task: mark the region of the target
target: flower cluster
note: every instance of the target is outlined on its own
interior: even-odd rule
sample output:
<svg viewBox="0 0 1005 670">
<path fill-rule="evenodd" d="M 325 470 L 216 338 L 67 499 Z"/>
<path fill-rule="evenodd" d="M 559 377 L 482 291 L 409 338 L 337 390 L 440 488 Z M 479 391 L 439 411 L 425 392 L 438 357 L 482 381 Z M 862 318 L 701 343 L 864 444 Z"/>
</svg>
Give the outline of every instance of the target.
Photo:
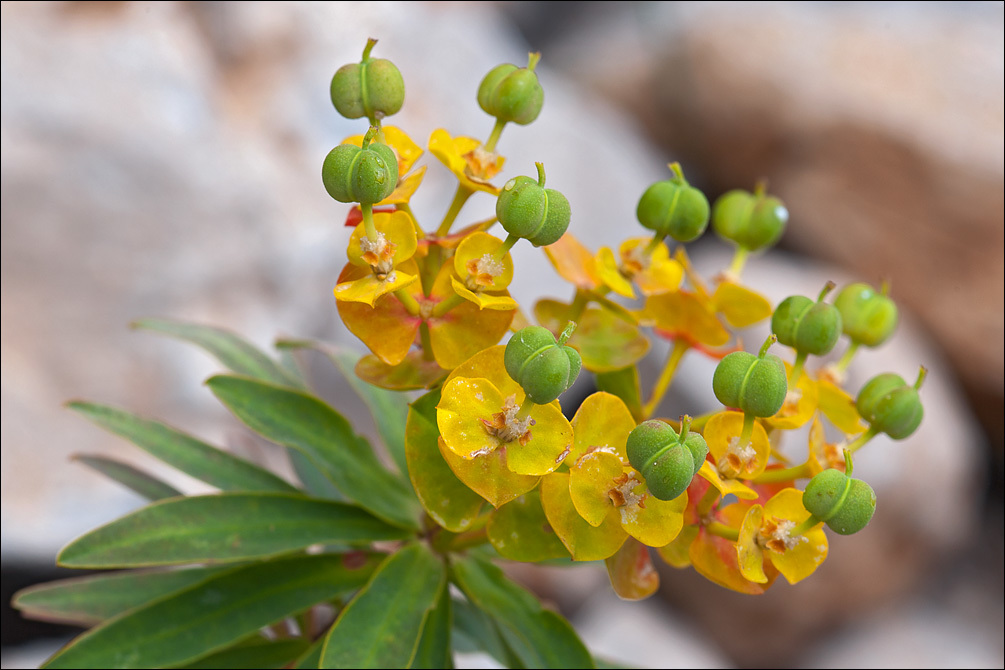
<svg viewBox="0 0 1005 670">
<path fill-rule="evenodd" d="M 859 346 L 878 346 L 893 333 L 897 308 L 883 290 L 852 283 L 828 303 L 831 283 L 815 299 L 793 295 L 776 306 L 742 280 L 747 259 L 776 243 L 788 222 L 788 211 L 764 187 L 727 193 L 712 204 L 687 180 L 679 163 L 640 195 L 635 214 L 641 229 L 616 247 L 591 250 L 567 230 L 578 212 L 562 192 L 546 187 L 545 167 L 538 162 L 534 176 L 500 177 L 506 160 L 497 150 L 505 126 L 534 122 L 544 102 L 533 53 L 527 66 L 501 65 L 487 74 L 477 92 L 478 105 L 495 120 L 486 142 L 438 129 L 428 138 L 428 150 L 445 169 L 440 175 L 457 181 L 454 195 L 436 227 L 425 227 L 409 204 L 427 174 L 420 146 L 401 129 L 382 122 L 403 103 L 403 82 L 376 76 L 362 85 L 348 76 L 332 81 L 332 99 L 341 114 L 370 121 L 365 133 L 347 138 L 324 159 L 323 182 L 334 199 L 349 203 L 347 261 L 333 292 L 344 325 L 371 350 L 355 367 L 358 377 L 385 390 L 425 392 L 411 407 L 406 435 L 409 478 L 428 516 L 427 531 L 434 546 L 456 549 L 488 542 L 504 559 L 605 561 L 616 593 L 630 599 L 649 596 L 659 585 L 647 546 L 673 567 L 691 567 L 717 584 L 740 592 L 760 594 L 780 575 L 793 584 L 809 576 L 828 555 L 826 525 L 841 535 L 862 529 L 872 516 L 876 498 L 865 482 L 851 478 L 851 455 L 879 432 L 901 440 L 915 431 L 923 415 L 918 395 L 925 369 L 912 386 L 895 374 L 879 375 L 853 397 L 843 387 L 844 371 Z M 532 307 L 533 325 L 507 290 L 516 269 L 509 250 L 522 240 L 542 249 L 560 277 L 572 285 L 568 300 L 541 299 Z M 671 414 L 663 401 L 683 357 L 707 356 L 719 361 L 711 385 L 722 408 L 699 416 L 677 407 Z M 732 264 L 710 279 L 693 269 L 684 246 L 702 235 L 709 226 L 736 250 Z M 668 358 L 652 389 L 643 394 L 637 367 L 654 336 L 671 341 Z M 584 400 L 569 421 L 559 399 L 585 368 L 597 390 Z M 803 463 L 793 464 L 779 454 L 785 433 L 808 425 L 809 438 Z M 739 330 L 770 319 L 772 334 L 756 354 L 745 351 Z M 494 198 L 496 217 L 465 221 L 464 206 L 472 197 Z M 844 334 L 848 351 L 838 364 L 812 371 L 806 363 L 833 350 Z M 790 348 L 789 362 L 768 351 Z"/>
</svg>

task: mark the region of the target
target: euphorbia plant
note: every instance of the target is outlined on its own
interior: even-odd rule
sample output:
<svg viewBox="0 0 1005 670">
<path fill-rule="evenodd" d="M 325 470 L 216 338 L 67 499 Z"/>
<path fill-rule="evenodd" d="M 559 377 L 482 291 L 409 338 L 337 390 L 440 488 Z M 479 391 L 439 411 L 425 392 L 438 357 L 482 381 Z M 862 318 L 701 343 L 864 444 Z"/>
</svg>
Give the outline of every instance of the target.
<svg viewBox="0 0 1005 670">
<path fill-rule="evenodd" d="M 496 562 L 604 561 L 615 593 L 628 600 L 648 597 L 659 587 L 653 556 L 741 593 L 762 594 L 780 574 L 793 584 L 809 576 L 828 554 L 825 524 L 840 535 L 862 530 L 876 507 L 871 487 L 851 475 L 850 454 L 879 432 L 901 440 L 917 429 L 922 411 L 917 389 L 895 374 L 880 375 L 852 399 L 839 380 L 856 346 L 883 342 L 895 326 L 896 312 L 886 295 L 856 284 L 840 293 L 837 304 L 794 295 L 776 309 L 740 277 L 748 256 L 776 242 L 789 217 L 781 201 L 764 193 L 730 192 L 712 206 L 674 162 L 671 177 L 645 188 L 634 211 L 647 233 L 593 253 L 566 230 L 584 213 L 546 182 L 545 166 L 494 185 L 505 161 L 496 149 L 506 125 L 534 122 L 545 99 L 532 53 L 526 68 L 505 64 L 491 70 L 477 89 L 478 104 L 496 120 L 486 142 L 436 129 L 427 145 L 458 185 L 441 221 L 428 228 L 409 204 L 426 175 L 419 146 L 401 129 L 383 124 L 404 102 L 404 82 L 394 63 L 371 57 L 372 39 L 359 62 L 340 68 L 331 82 L 332 103 L 344 116 L 369 122 L 324 158 L 321 182 L 336 202 L 349 203 L 346 264 L 334 285 L 334 301 L 345 324 L 372 352 L 364 357 L 315 341 L 280 340 L 276 359 L 226 331 L 156 319 L 136 325 L 202 345 L 229 370 L 208 380 L 209 389 L 248 428 L 286 450 L 298 480 L 294 482 L 165 425 L 102 405 L 74 401 L 69 407 L 169 464 L 219 489 L 218 494 L 186 496 L 154 477 L 111 459 L 89 456 L 83 460 L 152 500 L 150 505 L 72 541 L 59 555 L 60 565 L 112 571 L 35 587 L 19 593 L 14 602 L 26 615 L 92 627 L 47 661 L 50 667 L 450 667 L 454 651 L 478 649 L 513 667 L 592 667 L 595 662 L 568 622 L 510 580 Z M 325 352 L 371 409 L 384 450 L 376 450 L 336 409 L 313 393 L 288 353 L 304 348 Z M 542 299 L 533 306 L 534 324 L 507 290 L 516 269 L 509 250 L 522 241 L 543 249 L 560 276 L 572 285 L 569 301 Z M 721 359 L 709 384 L 723 407 L 702 415 L 689 407 L 667 408 L 663 399 L 685 354 Z M 710 281 L 696 274 L 682 245 L 701 236 L 711 219 L 717 233 L 737 246 L 734 262 Z M 667 360 L 652 389 L 643 394 L 637 367 L 652 335 L 673 341 Z M 810 423 L 806 461 L 792 466 L 775 452 L 785 432 Z M 773 333 L 756 354 L 747 352 L 735 331 L 771 318 Z M 849 352 L 837 370 L 815 370 L 809 358 L 830 352 L 842 332 L 851 337 Z M 567 419 L 560 398 L 582 376 L 596 388 Z M 495 218 L 464 222 L 464 205 L 473 196 L 496 199 Z M 791 366 L 778 355 L 767 352 L 777 341 L 794 349 Z M 825 422 L 840 439 L 827 443 Z"/>
</svg>

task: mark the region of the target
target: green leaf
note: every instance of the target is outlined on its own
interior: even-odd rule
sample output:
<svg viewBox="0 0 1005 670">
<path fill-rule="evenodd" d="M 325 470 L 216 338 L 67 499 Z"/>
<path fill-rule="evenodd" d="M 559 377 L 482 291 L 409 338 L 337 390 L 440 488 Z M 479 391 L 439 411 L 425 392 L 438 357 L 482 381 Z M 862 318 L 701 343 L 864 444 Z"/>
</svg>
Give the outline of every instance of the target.
<svg viewBox="0 0 1005 670">
<path fill-rule="evenodd" d="M 452 643 L 456 652 L 484 652 L 496 659 L 504 668 L 524 668 L 522 662 L 517 658 L 501 635 L 497 625 L 489 615 L 465 600 L 455 599 L 452 602 L 454 610 Z"/>
<path fill-rule="evenodd" d="M 597 390 L 618 396 L 626 405 L 637 422 L 643 420 L 643 408 L 637 367 L 630 366 L 616 371 L 597 373 L 595 375 Z"/>
<path fill-rule="evenodd" d="M 332 482 L 308 456 L 298 449 L 285 447 L 286 452 L 298 479 L 309 493 L 316 497 L 344 502 L 348 499 L 338 490 Z"/>
<path fill-rule="evenodd" d="M 586 309 L 580 319 L 578 327 L 567 343 L 579 351 L 582 357 L 583 367 L 592 372 L 610 372 L 631 366 L 644 357 L 650 347 L 649 339 L 640 332 L 638 327 L 623 320 L 609 309 Z"/>
<path fill-rule="evenodd" d="M 435 606 L 428 615 L 423 626 L 417 651 L 409 667 L 413 668 L 432 669 L 441 668 L 448 669 L 454 667 L 451 649 L 451 637 L 450 632 L 453 624 L 452 607 L 448 581 L 444 578 L 441 583 Z"/>
<path fill-rule="evenodd" d="M 306 670 L 308 669 L 315 670 L 320 667 L 321 657 L 327 635 L 326 634 L 313 642 L 308 650 L 298 658 L 292 667 L 298 670 Z"/>
<path fill-rule="evenodd" d="M 385 560 L 369 582 L 354 598 L 340 614 L 328 635 L 323 651 L 321 668 L 407 668 L 416 653 L 424 623 L 430 611 L 434 607 L 446 576 L 444 565 L 425 545 L 413 544 L 402 549 Z"/>
<path fill-rule="evenodd" d="M 439 436 L 436 418 L 436 407 L 440 398 L 440 390 L 433 390 L 411 404 L 406 426 L 406 454 L 408 461 L 408 471 L 416 494 L 429 515 L 437 524 L 453 532 L 462 532 L 472 525 L 485 501 L 470 489 L 453 473 L 440 452 L 437 441 Z"/>
<path fill-rule="evenodd" d="M 162 667 L 188 663 L 228 647 L 268 625 L 360 586 L 368 579 L 376 565 L 374 557 L 360 564 L 355 556 L 351 561 L 337 554 L 296 557 L 239 567 L 177 593 L 121 615 L 81 635 L 50 659 L 44 667 L 59 668 L 121 668 Z"/>
<path fill-rule="evenodd" d="M 508 559 L 525 562 L 534 562 L 559 558 L 569 558 L 569 552 L 549 524 L 542 506 L 540 492 L 535 489 L 493 511 L 487 523 L 487 534 L 490 542 L 500 555 Z"/>
<path fill-rule="evenodd" d="M 284 667 L 307 651 L 310 644 L 308 640 L 301 638 L 269 640 L 256 634 L 249 640 L 224 650 L 203 657 L 193 662 L 174 666 L 175 668 L 196 669 L 230 669 L 249 668 L 276 669 Z"/>
<path fill-rule="evenodd" d="M 135 571 L 111 573 L 61 580 L 25 588 L 14 595 L 11 605 L 28 618 L 40 620 L 90 626 L 156 599 L 206 580 L 226 570 L 233 570 L 233 566 L 214 567 L 161 571 Z"/>
<path fill-rule="evenodd" d="M 301 387 L 301 383 L 275 361 L 246 340 L 229 331 L 218 328 L 163 319 L 150 318 L 136 321 L 131 324 L 133 328 L 153 331 L 192 343 L 202 348 L 213 356 L 228 369 L 238 374 L 253 377 L 281 385 Z"/>
<path fill-rule="evenodd" d="M 231 491 L 295 492 L 296 488 L 272 473 L 249 462 L 164 424 L 142 418 L 128 412 L 99 404 L 75 401 L 66 405 L 107 430 L 129 440 L 155 457 L 181 471 L 222 490 Z"/>
<path fill-rule="evenodd" d="M 148 500 L 154 501 L 183 495 L 180 491 L 166 483 L 130 465 L 114 459 L 98 455 L 86 455 L 76 454 L 71 459 L 79 461 L 91 468 L 122 484 Z"/>
<path fill-rule="evenodd" d="M 229 562 L 273 556 L 300 550 L 313 544 L 341 542 L 364 542 L 405 539 L 409 534 L 403 530 L 389 525 L 358 508 L 337 502 L 308 498 L 300 495 L 264 493 L 256 494 L 231 493 L 168 500 L 150 505 L 88 533 L 72 542 L 61 551 L 57 560 L 61 565 L 77 568 L 136 567 L 204 562 Z"/>
<path fill-rule="evenodd" d="M 498 567 L 486 561 L 470 556 L 455 561 L 452 565 L 454 577 L 458 585 L 471 602 L 494 618 L 508 644 L 527 667 L 542 668 L 594 668 L 593 659 L 569 623 L 560 616 L 542 608 L 534 596 L 508 579 Z"/>
<path fill-rule="evenodd" d="M 405 422 L 408 411 L 408 396 L 400 392 L 389 391 L 365 382 L 356 375 L 355 366 L 360 358 L 359 354 L 335 346 L 312 340 L 281 340 L 276 343 L 277 348 L 294 349 L 310 348 L 326 355 L 335 365 L 356 393 L 364 402 L 372 414 L 377 431 L 401 473 L 407 473 L 407 465 L 405 455 Z"/>
<path fill-rule="evenodd" d="M 346 496 L 382 519 L 405 528 L 419 530 L 417 501 L 398 478 L 380 464 L 368 442 L 354 432 L 348 421 L 328 405 L 312 395 L 247 378 L 230 376 L 214 376 L 207 383 L 213 393 L 245 424 L 268 439 L 304 452 Z"/>
</svg>

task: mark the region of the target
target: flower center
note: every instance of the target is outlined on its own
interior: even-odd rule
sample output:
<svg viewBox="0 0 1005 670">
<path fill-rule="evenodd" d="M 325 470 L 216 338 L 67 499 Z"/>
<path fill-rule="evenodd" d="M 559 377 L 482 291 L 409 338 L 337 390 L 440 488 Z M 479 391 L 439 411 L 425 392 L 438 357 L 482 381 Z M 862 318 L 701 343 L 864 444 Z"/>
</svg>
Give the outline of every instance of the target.
<svg viewBox="0 0 1005 670">
<path fill-rule="evenodd" d="M 377 232 L 376 239 L 372 240 L 366 236 L 360 237 L 360 246 L 362 253 L 361 258 L 370 265 L 373 272 L 379 280 L 383 281 L 387 279 L 394 280 L 394 268 L 393 255 L 396 248 L 395 244 L 388 241 L 382 232 Z"/>
<path fill-rule="evenodd" d="M 505 401 L 500 412 L 493 414 L 491 420 L 480 419 L 488 433 L 502 443 L 506 443 L 518 440 L 521 445 L 525 445 L 531 438 L 530 428 L 537 422 L 530 416 L 523 418 L 518 418 L 519 407 L 516 402 L 516 396 L 510 396 Z"/>
<path fill-rule="evenodd" d="M 718 466 L 719 472 L 723 477 L 730 479 L 735 478 L 739 473 L 752 467 L 756 462 L 757 455 L 755 450 L 749 442 L 741 448 L 739 435 L 730 438 L 726 452 L 722 461 Z"/>
<path fill-rule="evenodd" d="M 495 279 L 504 273 L 504 263 L 492 254 L 487 253 L 478 258 L 467 261 L 466 267 L 469 274 L 465 281 L 465 286 L 469 289 L 477 292 L 492 286 Z"/>
<path fill-rule="evenodd" d="M 608 492 L 608 496 L 616 507 L 620 508 L 622 523 L 629 523 L 635 520 L 638 510 L 646 508 L 644 502 L 646 495 L 636 493 L 635 490 L 641 483 L 633 473 L 623 473 L 613 480 L 614 485 Z"/>
<path fill-rule="evenodd" d="M 498 174 L 502 168 L 502 158 L 499 154 L 485 150 L 481 145 L 471 151 L 462 155 L 462 158 L 466 161 L 465 175 L 473 181 L 487 184 L 489 180 Z"/>
<path fill-rule="evenodd" d="M 622 252 L 622 264 L 619 269 L 624 276 L 630 278 L 639 273 L 644 271 L 650 267 L 651 261 L 650 255 L 646 252 L 645 245 L 641 244 L 633 247 L 626 252 Z"/>
<path fill-rule="evenodd" d="M 758 534 L 758 542 L 762 547 L 780 554 L 792 549 L 804 542 L 808 541 L 807 537 L 801 535 L 792 537 L 791 532 L 796 526 L 795 521 L 771 517 L 763 522 Z"/>
</svg>

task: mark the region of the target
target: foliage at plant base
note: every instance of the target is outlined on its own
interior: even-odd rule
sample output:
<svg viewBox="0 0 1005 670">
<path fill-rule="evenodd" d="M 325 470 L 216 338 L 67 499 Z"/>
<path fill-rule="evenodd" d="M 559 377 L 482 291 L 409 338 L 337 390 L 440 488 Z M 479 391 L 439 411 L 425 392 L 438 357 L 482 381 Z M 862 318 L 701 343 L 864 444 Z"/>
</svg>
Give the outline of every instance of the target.
<svg viewBox="0 0 1005 670">
<path fill-rule="evenodd" d="M 646 234 L 593 252 L 567 231 L 579 212 L 561 192 L 547 186 L 544 166 L 495 186 L 505 160 L 496 150 L 505 126 L 534 122 L 545 99 L 532 53 L 527 66 L 501 64 L 486 75 L 477 91 L 478 105 L 496 121 L 486 142 L 437 129 L 427 147 L 458 185 L 437 227 L 426 229 L 409 205 L 428 168 L 415 166 L 424 151 L 402 129 L 382 123 L 404 104 L 405 84 L 393 62 L 371 57 L 372 39 L 359 62 L 341 67 L 331 81 L 332 104 L 344 117 L 366 119 L 370 127 L 334 148 L 323 161 L 322 183 L 336 201 L 349 203 L 347 261 L 333 292 L 343 322 L 371 351 L 363 358 L 319 341 L 281 340 L 276 357 L 221 329 L 147 318 L 134 325 L 202 346 L 228 370 L 207 380 L 210 390 L 249 429 L 287 451 L 296 483 L 162 423 L 99 404 L 72 401 L 68 407 L 175 468 L 220 490 L 212 495 L 186 496 L 160 480 L 114 459 L 92 455 L 79 459 L 149 499 L 151 504 L 72 541 L 57 557 L 62 566 L 107 571 L 25 589 L 13 601 L 26 616 L 90 627 L 50 659 L 45 667 L 375 667 L 452 668 L 455 651 L 483 651 L 507 667 L 594 667 L 596 662 L 568 622 L 506 576 L 498 562 L 604 562 L 614 591 L 624 599 L 645 599 L 659 587 L 653 559 L 697 572 L 727 589 L 759 595 L 781 577 L 794 584 L 810 576 L 830 551 L 825 526 L 838 535 L 862 531 L 876 511 L 876 496 L 866 482 L 852 477 L 852 454 L 880 432 L 904 440 L 920 425 L 923 367 L 913 385 L 891 372 L 870 380 L 854 398 L 842 388 L 844 372 L 859 346 L 875 347 L 892 336 L 898 313 L 886 290 L 853 283 L 828 304 L 829 283 L 816 299 L 793 295 L 775 307 L 741 280 L 746 261 L 778 240 L 789 218 L 783 203 L 760 187 L 729 192 L 713 204 L 687 182 L 680 164 L 642 192 L 635 214 Z M 371 410 L 382 444 L 374 446 L 309 388 L 291 353 L 306 348 L 325 353 Z M 570 287 L 569 302 L 544 298 L 527 315 L 506 290 L 516 271 L 509 250 L 522 240 L 539 248 Z M 710 385 L 723 408 L 708 415 L 661 417 L 663 398 L 684 355 L 719 359 Z M 710 280 L 696 274 L 683 248 L 709 226 L 736 250 L 732 264 Z M 644 395 L 636 366 L 649 349 L 649 334 L 672 341 L 665 368 Z M 597 388 L 567 420 L 559 399 L 585 370 Z M 777 455 L 785 433 L 809 425 L 806 459 L 795 465 Z M 496 198 L 496 217 L 454 229 L 472 196 Z M 755 353 L 743 350 L 736 331 L 771 318 L 772 334 Z M 810 371 L 807 360 L 830 353 L 844 334 L 849 345 L 838 364 Z M 792 363 L 770 352 L 791 348 Z"/>
</svg>

